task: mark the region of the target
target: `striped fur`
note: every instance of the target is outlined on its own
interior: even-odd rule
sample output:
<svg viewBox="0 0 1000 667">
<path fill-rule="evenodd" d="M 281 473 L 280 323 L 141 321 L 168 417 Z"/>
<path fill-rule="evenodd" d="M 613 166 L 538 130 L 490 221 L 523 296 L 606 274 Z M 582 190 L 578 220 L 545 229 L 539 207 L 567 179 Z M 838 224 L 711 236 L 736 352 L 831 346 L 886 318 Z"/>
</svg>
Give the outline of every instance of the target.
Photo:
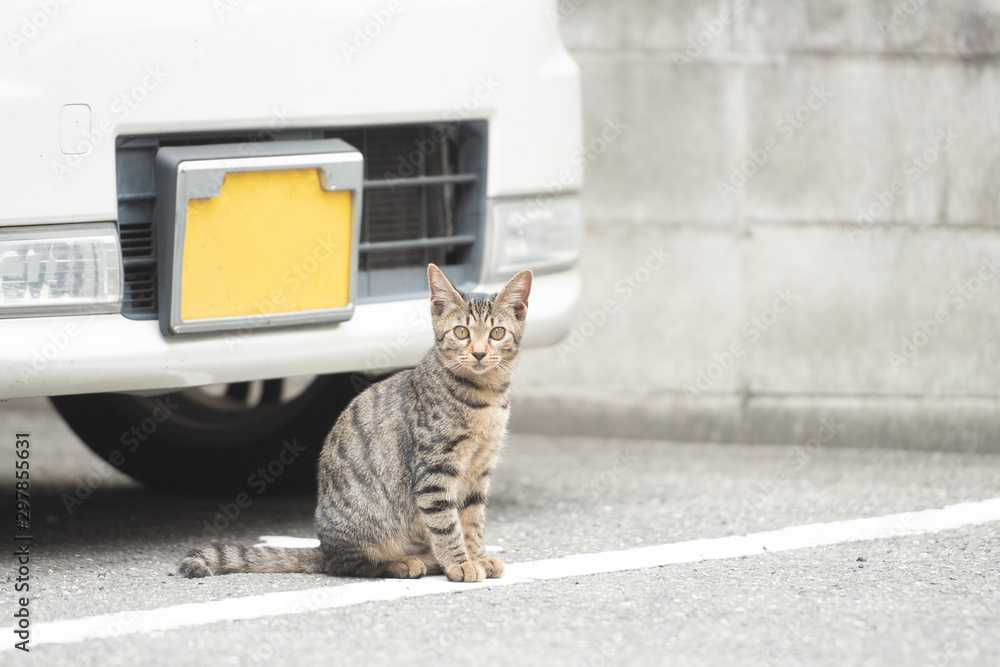
<svg viewBox="0 0 1000 667">
<path fill-rule="evenodd" d="M 290 549 L 274 547 L 254 547 L 213 543 L 201 546 L 191 551 L 181 563 L 179 569 L 180 574 L 192 578 L 239 572 L 303 573 L 323 573 L 323 556 L 320 548 L 302 549 Z"/>
<path fill-rule="evenodd" d="M 413 578 L 442 572 L 452 581 L 475 581 L 503 575 L 503 562 L 487 554 L 483 546 L 489 482 L 506 431 L 510 402 L 510 386 L 525 320 L 532 275 L 528 270 L 518 272 L 498 294 L 460 293 L 434 264 L 428 266 L 435 345 L 415 368 L 396 374 L 370 387 L 351 402 L 338 419 L 320 452 L 316 520 L 321 546 L 310 550 L 208 544 L 195 549 L 180 563 L 180 573 L 191 578 L 235 572 L 319 572 L 342 576 Z"/>
</svg>

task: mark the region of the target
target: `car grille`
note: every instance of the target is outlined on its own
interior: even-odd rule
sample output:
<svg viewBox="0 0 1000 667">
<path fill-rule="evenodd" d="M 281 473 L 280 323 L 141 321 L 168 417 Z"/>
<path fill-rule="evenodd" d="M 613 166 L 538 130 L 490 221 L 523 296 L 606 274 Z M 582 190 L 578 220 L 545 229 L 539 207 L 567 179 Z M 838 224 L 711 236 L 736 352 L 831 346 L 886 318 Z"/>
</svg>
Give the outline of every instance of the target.
<svg viewBox="0 0 1000 667">
<path fill-rule="evenodd" d="M 247 156 L 252 155 L 254 144 L 291 139 L 341 138 L 364 154 L 365 172 L 358 273 L 358 303 L 420 297 L 426 294 L 426 265 L 431 261 L 445 268 L 462 290 L 471 288 L 479 281 L 485 216 L 486 122 L 480 121 L 353 128 L 215 134 L 119 137 L 116 153 L 118 220 L 124 263 L 124 301 L 122 315 L 132 319 L 155 319 L 158 315 L 157 290 L 158 271 L 154 211 L 157 197 L 153 167 L 159 147 L 223 143 L 245 143 Z"/>
</svg>

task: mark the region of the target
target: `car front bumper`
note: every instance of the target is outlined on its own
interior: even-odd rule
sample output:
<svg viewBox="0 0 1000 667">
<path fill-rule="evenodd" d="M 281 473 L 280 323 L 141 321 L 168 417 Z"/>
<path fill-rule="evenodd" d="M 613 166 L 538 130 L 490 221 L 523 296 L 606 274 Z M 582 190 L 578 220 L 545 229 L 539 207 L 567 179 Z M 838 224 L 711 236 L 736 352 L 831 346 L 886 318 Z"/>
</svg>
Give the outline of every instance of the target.
<svg viewBox="0 0 1000 667">
<path fill-rule="evenodd" d="M 101 392 L 154 392 L 219 383 L 288 376 L 349 372 L 357 372 L 371 377 L 417 364 L 434 342 L 427 299 L 358 305 L 351 320 L 332 325 L 292 327 L 275 330 L 239 330 L 227 334 L 168 338 L 161 335 L 157 321 L 134 321 L 116 314 L 14 319 L 3 321 L 3 344 L 0 348 L 0 399 Z M 581 290 L 581 278 L 576 270 L 536 277 L 533 283 L 524 346 L 533 347 L 555 344 L 565 333 Z M 503 283 L 479 285 L 479 291 L 496 292 Z"/>
</svg>

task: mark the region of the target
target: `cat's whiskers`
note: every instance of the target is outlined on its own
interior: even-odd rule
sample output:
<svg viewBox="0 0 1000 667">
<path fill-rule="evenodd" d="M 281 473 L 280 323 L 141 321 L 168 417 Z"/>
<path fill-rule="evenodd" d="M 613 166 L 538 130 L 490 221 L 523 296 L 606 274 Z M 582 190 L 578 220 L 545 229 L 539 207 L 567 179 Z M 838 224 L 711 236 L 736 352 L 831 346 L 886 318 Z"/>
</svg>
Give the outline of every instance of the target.
<svg viewBox="0 0 1000 667">
<path fill-rule="evenodd" d="M 445 367 L 452 370 L 464 369 L 468 367 L 465 362 L 459 357 L 454 357 L 456 358 L 446 359 L 444 362 Z"/>
<path fill-rule="evenodd" d="M 506 361 L 502 361 L 498 364 L 498 368 L 500 368 L 509 376 L 512 381 L 516 375 L 516 367 L 513 363 Z"/>
</svg>

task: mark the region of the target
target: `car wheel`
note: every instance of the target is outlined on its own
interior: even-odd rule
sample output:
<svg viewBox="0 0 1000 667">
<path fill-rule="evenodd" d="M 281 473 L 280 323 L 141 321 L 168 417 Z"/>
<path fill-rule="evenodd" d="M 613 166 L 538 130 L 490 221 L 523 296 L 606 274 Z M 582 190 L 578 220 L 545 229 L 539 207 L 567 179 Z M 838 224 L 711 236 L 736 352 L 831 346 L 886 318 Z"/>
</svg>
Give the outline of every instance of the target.
<svg viewBox="0 0 1000 667">
<path fill-rule="evenodd" d="M 306 378 L 277 379 L 189 389 L 156 396 L 120 394 L 94 394 L 51 397 L 53 404 L 75 433 L 99 456 L 135 479 L 162 490 L 210 493 L 248 493 L 251 497 L 266 491 L 307 491 L 315 488 L 316 463 L 323 441 L 339 415 L 360 389 L 356 374 L 340 374 Z"/>
</svg>

